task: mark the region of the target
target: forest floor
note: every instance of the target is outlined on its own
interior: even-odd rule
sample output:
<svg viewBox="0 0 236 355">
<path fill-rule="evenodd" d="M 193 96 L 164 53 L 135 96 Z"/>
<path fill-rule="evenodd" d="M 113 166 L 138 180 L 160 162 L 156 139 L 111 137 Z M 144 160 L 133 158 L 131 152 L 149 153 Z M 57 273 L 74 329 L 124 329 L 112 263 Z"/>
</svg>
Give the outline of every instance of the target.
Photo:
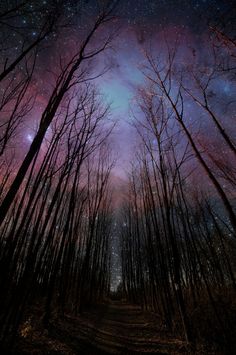
<svg viewBox="0 0 236 355">
<path fill-rule="evenodd" d="M 42 330 L 38 324 L 31 319 L 23 325 L 20 336 L 13 354 L 85 354 L 89 355 L 110 354 L 145 354 L 149 353 L 164 354 L 189 354 L 193 353 L 186 349 L 185 343 L 182 339 L 173 338 L 173 334 L 168 333 L 164 328 L 155 314 L 143 311 L 139 307 L 116 301 L 104 305 L 100 305 L 84 313 L 79 317 L 73 317 L 67 316 L 62 320 L 55 319 L 51 322 L 49 330 Z M 204 351 L 197 351 L 198 354 L 203 353 L 207 353 Z"/>
</svg>

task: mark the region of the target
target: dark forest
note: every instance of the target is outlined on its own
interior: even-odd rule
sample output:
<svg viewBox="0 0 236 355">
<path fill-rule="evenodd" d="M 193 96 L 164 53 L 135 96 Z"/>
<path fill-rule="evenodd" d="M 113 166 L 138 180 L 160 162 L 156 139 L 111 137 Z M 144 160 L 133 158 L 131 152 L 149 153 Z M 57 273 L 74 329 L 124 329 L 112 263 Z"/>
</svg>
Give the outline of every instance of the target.
<svg viewBox="0 0 236 355">
<path fill-rule="evenodd" d="M 233 1 L 205 0 L 148 1 L 70 0 L 2 0 L 0 4 L 0 338 L 0 354 L 236 354 L 236 66 L 236 7 Z"/>
</svg>

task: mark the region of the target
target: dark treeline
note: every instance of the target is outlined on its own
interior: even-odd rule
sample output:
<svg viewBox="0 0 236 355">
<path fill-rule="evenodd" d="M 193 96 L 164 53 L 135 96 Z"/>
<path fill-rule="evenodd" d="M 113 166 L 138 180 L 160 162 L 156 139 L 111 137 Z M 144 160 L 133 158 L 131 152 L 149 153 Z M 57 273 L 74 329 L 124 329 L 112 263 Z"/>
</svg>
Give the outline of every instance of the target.
<svg viewBox="0 0 236 355">
<path fill-rule="evenodd" d="M 163 326 L 184 337 L 190 343 L 211 343 L 233 352 L 235 348 L 235 302 L 236 280 L 235 188 L 236 178 L 235 172 L 236 152 L 234 122 L 235 102 L 229 104 L 226 97 L 220 97 L 214 89 L 222 79 L 235 83 L 235 63 L 236 43 L 228 36 L 226 24 L 211 24 L 211 33 L 208 41 L 207 58 L 201 59 L 201 53 L 194 52 L 194 59 L 185 54 L 188 58 L 183 62 L 181 41 L 174 46 L 168 45 L 166 56 L 147 53 L 145 64 L 142 69 L 146 84 L 139 90 L 137 103 L 140 109 L 139 113 L 135 110 L 134 126 L 140 138 L 129 180 L 129 197 L 123 209 L 121 233 L 122 239 L 122 258 L 123 292 L 130 301 L 140 304 L 143 308 L 156 312 L 161 319 Z M 219 110 L 219 101 L 222 108 L 227 107 L 223 113 Z"/>
<path fill-rule="evenodd" d="M 40 83 L 40 62 L 50 54 L 50 45 L 72 28 L 73 20 L 68 12 L 71 8 L 73 14 L 81 10 L 80 3 L 76 1 L 76 9 L 72 9 L 73 1 L 48 1 L 45 6 L 34 1 L 15 1 L 10 9 L 8 1 L 0 7 L 1 29 L 1 44 L 0 143 L 1 166 L 0 203 L 0 290 L 0 336 L 1 346 L 8 348 L 19 331 L 19 326 L 29 312 L 30 306 L 40 303 L 41 318 L 46 328 L 55 312 L 63 317 L 65 313 L 79 315 L 87 305 L 103 300 L 108 295 L 110 284 L 110 239 L 112 215 L 110 205 L 109 178 L 113 164 L 108 141 L 113 125 L 109 120 L 109 107 L 102 103 L 100 94 L 96 91 L 91 82 L 92 78 L 100 75 L 99 69 L 94 73 L 95 63 L 94 59 L 110 45 L 112 33 L 97 38 L 96 46 L 90 44 L 103 29 L 113 18 L 113 7 L 98 3 L 97 14 L 91 15 L 91 21 L 86 25 L 76 48 L 67 48 L 66 55 L 55 58 L 55 70 L 48 71 L 49 84 L 45 73 L 43 85 L 35 90 L 35 82 Z M 37 129 L 32 136 L 28 150 L 22 145 L 23 154 L 14 150 L 18 137 L 24 137 L 24 126 L 37 116 Z M 37 96 L 44 95 L 45 107 L 38 107 Z M 11 39 L 6 47 L 6 36 Z"/>
</svg>

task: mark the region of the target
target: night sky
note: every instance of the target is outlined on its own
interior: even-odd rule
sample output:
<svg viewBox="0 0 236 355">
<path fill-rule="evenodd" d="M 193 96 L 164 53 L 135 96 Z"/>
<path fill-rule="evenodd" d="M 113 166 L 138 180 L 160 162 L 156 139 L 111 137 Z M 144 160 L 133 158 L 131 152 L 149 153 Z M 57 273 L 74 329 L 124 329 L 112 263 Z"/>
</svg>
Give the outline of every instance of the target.
<svg viewBox="0 0 236 355">
<path fill-rule="evenodd" d="M 112 43 L 112 50 L 100 55 L 98 59 L 98 66 L 102 72 L 104 67 L 110 68 L 105 74 L 95 81 L 106 101 L 111 104 L 111 115 L 113 119 L 118 121 L 113 138 L 114 149 L 119 157 L 116 168 L 116 175 L 125 178 L 125 171 L 129 165 L 129 161 L 132 157 L 133 144 L 135 144 L 135 136 L 130 124 L 134 107 L 137 88 L 142 85 L 144 80 L 139 68 L 144 62 L 144 51 L 151 49 L 152 53 L 159 54 L 165 52 L 165 41 L 172 45 L 177 35 L 180 40 L 180 44 L 183 55 L 180 60 L 184 66 L 193 59 L 193 53 L 197 52 L 199 62 L 205 61 L 208 54 L 208 23 L 218 22 L 222 16 L 233 11 L 233 2 L 227 1 L 208 1 L 204 0 L 194 1 L 147 1 L 137 0 L 135 1 L 120 1 L 117 8 L 117 21 L 109 25 L 106 31 L 113 31 L 112 27 L 119 28 Z M 80 2 L 72 1 L 64 1 L 62 10 L 64 23 L 69 22 L 71 26 L 63 27 L 47 39 L 48 47 L 38 54 L 34 79 L 31 85 L 31 94 L 36 96 L 36 104 L 27 122 L 22 125 L 21 133 L 14 143 L 15 147 L 19 144 L 27 149 L 33 138 L 42 111 L 50 94 L 54 81 L 52 71 L 55 72 L 58 65 L 58 54 L 64 58 L 71 54 L 86 30 L 92 22 L 97 11 L 97 1 L 89 0 Z M 19 33 L 27 33 L 30 41 L 38 34 L 37 30 L 41 25 L 48 8 L 48 2 L 44 0 L 28 6 L 33 6 L 34 16 L 21 16 L 20 11 L 18 16 L 12 20 L 16 30 L 7 33 L 7 37 L 11 44 L 9 51 L 11 55 L 21 50 L 22 41 Z M 215 80 L 214 89 L 218 95 L 231 101 L 235 93 L 235 85 L 230 78 Z M 189 103 L 189 111 L 193 114 L 194 108 Z M 2 33 L 2 40 L 7 39 Z M 221 104 L 219 109 L 223 109 Z"/>
<path fill-rule="evenodd" d="M 145 63 L 144 51 L 148 50 L 155 56 L 159 56 L 164 61 L 167 42 L 171 48 L 178 37 L 180 53 L 177 57 L 177 65 L 183 68 L 187 67 L 191 63 L 211 69 L 211 60 L 209 56 L 209 24 L 218 24 L 223 27 L 222 19 L 228 18 L 235 13 L 234 1 L 180 0 L 172 1 L 158 0 L 154 1 L 146 0 L 121 0 L 117 7 L 116 19 L 96 37 L 93 46 L 108 33 L 116 30 L 111 49 L 102 54 L 97 58 L 95 67 L 101 71 L 106 68 L 106 73 L 94 81 L 94 85 L 98 88 L 104 97 L 104 101 L 111 104 L 110 117 L 112 121 L 118 121 L 111 140 L 115 155 L 118 159 L 113 173 L 116 178 L 125 179 L 137 140 L 132 124 L 133 114 L 136 110 L 137 103 L 136 99 L 138 88 L 145 84 L 143 75 L 140 70 Z M 33 107 L 26 120 L 22 122 L 18 133 L 12 142 L 11 147 L 20 161 L 31 144 L 42 113 L 52 90 L 59 67 L 59 57 L 65 60 L 74 52 L 87 28 L 92 24 L 97 12 L 97 4 L 105 1 L 86 0 L 79 2 L 71 0 L 63 2 L 61 27 L 46 39 L 46 46 L 37 55 L 35 71 L 30 87 L 30 95 L 35 99 Z M 5 45 L 3 58 L 12 57 L 20 52 L 23 44 L 22 39 L 27 34 L 26 41 L 31 42 L 38 36 L 38 30 L 47 16 L 48 6 L 47 0 L 29 1 L 30 10 L 29 15 L 20 13 L 11 19 L 11 28 L 6 26 L 6 32 L 2 33 L 0 39 Z M 229 76 L 220 76 L 214 80 L 211 87 L 212 97 L 211 102 L 214 106 L 215 112 L 220 116 L 225 127 L 236 137 L 235 122 L 236 106 L 234 102 L 236 88 L 235 79 Z M 197 106 L 190 101 L 186 101 L 187 118 L 194 129 L 199 130 L 199 139 L 202 145 L 207 145 L 210 150 L 214 151 L 217 143 L 217 133 L 199 112 Z M 14 6 L 15 1 L 3 1 L 0 5 L 0 13 L 5 10 L 11 2 Z M 234 38 L 236 33 L 229 20 L 224 30 L 231 32 Z M 15 73 L 16 78 L 26 67 L 22 64 Z M 219 150 L 228 158 L 228 153 L 223 144 Z M 6 81 L 4 85 L 12 86 L 14 83 Z M 50 129 L 47 134 L 50 139 Z M 89 69 L 93 75 L 93 68 Z"/>
<path fill-rule="evenodd" d="M 186 52 L 186 64 L 193 51 L 197 50 L 205 61 L 204 55 L 207 55 L 207 25 L 209 21 L 216 21 L 221 14 L 232 11 L 233 6 L 231 1 L 208 1 L 204 0 L 198 1 L 147 1 L 138 0 L 134 1 L 120 1 L 117 10 L 117 21 L 114 26 L 119 28 L 112 44 L 113 50 L 100 55 L 99 64 L 102 70 L 103 64 L 110 68 L 108 72 L 98 79 L 96 84 L 104 95 L 105 100 L 111 103 L 112 116 L 119 121 L 115 134 L 114 143 L 119 152 L 121 159 L 118 163 L 119 169 L 118 174 L 124 177 L 123 168 L 130 146 L 132 133 L 128 123 L 132 116 L 131 112 L 137 87 L 143 84 L 143 77 L 139 70 L 144 60 L 143 51 L 151 48 L 153 52 L 163 51 L 163 36 L 171 43 L 179 36 L 181 45 Z M 55 33 L 52 38 L 48 38 L 49 46 L 39 54 L 34 81 L 31 85 L 31 94 L 37 96 L 37 109 L 25 126 L 22 135 L 19 139 L 18 143 L 22 144 L 22 139 L 25 145 L 31 142 L 36 128 L 40 113 L 46 102 L 52 86 L 53 79 L 49 71 L 54 70 L 59 50 L 61 55 L 66 55 L 73 52 L 73 48 L 78 42 L 78 38 L 82 37 L 83 32 L 96 15 L 97 11 L 96 1 L 89 0 L 80 2 L 74 1 L 64 1 L 63 16 L 73 23 L 71 27 L 63 29 L 59 34 Z M 37 6 L 41 6 L 34 16 L 21 16 L 20 12 L 13 22 L 16 26 L 16 30 L 11 32 L 11 38 L 9 39 L 12 44 L 9 50 L 17 53 L 21 48 L 21 38 L 18 31 L 27 31 L 30 40 L 37 36 L 37 27 L 41 25 L 45 10 L 48 6 L 47 1 L 37 1 Z M 215 89 L 221 94 L 230 97 L 234 95 L 235 87 L 231 80 L 222 80 L 215 83 Z M 125 161 L 121 162 L 125 155 Z M 1 35 L 4 41 L 4 34 Z M 118 144 L 117 148 L 115 140 Z"/>
</svg>

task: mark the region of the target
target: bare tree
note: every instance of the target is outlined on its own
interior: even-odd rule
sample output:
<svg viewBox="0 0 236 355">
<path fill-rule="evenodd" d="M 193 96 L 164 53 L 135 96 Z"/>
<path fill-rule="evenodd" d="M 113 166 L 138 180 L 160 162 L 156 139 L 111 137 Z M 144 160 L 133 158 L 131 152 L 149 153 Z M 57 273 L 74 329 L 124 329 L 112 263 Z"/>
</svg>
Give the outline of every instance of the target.
<svg viewBox="0 0 236 355">
<path fill-rule="evenodd" d="M 89 46 L 90 42 L 100 27 L 113 19 L 112 11 L 114 6 L 110 6 L 104 9 L 102 13 L 98 15 L 98 17 L 89 33 L 82 43 L 80 48 L 63 68 L 57 79 L 55 87 L 52 92 L 47 105 L 42 115 L 38 130 L 26 155 L 19 169 L 17 174 L 0 206 L 0 224 L 2 223 L 19 189 L 31 163 L 39 150 L 45 136 L 46 132 L 59 108 L 59 107 L 68 91 L 70 90 L 76 85 L 86 80 L 82 75 L 83 71 L 81 67 L 83 62 L 87 60 L 90 60 L 106 49 L 110 43 L 111 39 L 110 34 L 107 38 L 97 49 L 88 51 L 87 47 Z M 79 69 L 81 70 L 79 74 Z"/>
</svg>

